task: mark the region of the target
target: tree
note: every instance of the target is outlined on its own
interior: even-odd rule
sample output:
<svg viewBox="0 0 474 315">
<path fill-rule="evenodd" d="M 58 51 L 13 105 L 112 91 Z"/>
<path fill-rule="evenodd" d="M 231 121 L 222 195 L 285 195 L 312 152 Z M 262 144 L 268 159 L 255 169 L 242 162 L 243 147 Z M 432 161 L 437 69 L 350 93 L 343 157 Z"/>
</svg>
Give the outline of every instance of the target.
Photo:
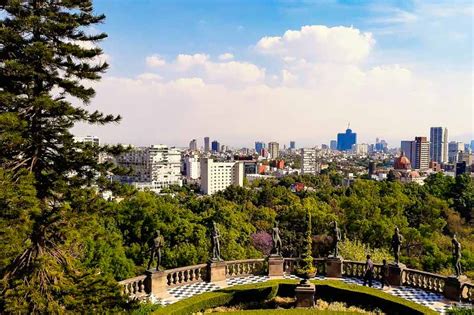
<svg viewBox="0 0 474 315">
<path fill-rule="evenodd" d="M 5 309 L 9 312 L 63 312 L 69 310 L 92 312 L 115 306 L 120 306 L 121 300 L 118 289 L 110 276 L 85 267 L 82 263 L 84 243 L 83 231 L 94 233 L 89 224 L 96 219 L 98 208 L 79 211 L 73 207 L 74 196 L 80 195 L 84 204 L 97 196 L 92 192 L 82 196 L 82 187 L 90 186 L 112 169 L 109 163 L 98 164 L 98 155 L 103 152 L 117 152 L 118 149 L 76 143 L 69 129 L 77 123 L 104 124 L 119 121 L 119 116 L 105 115 L 97 111 L 91 112 L 81 105 L 75 107 L 70 100 L 74 98 L 87 105 L 95 93 L 93 88 L 87 87 L 88 81 L 97 81 L 109 65 L 97 60 L 103 51 L 94 44 L 107 36 L 103 33 L 91 35 L 87 28 L 103 21 L 105 16 L 93 14 L 92 1 L 88 0 L 8 0 L 0 3 L 0 148 L 0 166 L 10 172 L 15 182 L 25 171 L 30 174 L 38 203 L 37 210 L 28 212 L 26 220 L 31 221 L 32 226 L 14 259 L 2 271 L 2 284 L 1 291 L 4 297 Z"/>
</svg>

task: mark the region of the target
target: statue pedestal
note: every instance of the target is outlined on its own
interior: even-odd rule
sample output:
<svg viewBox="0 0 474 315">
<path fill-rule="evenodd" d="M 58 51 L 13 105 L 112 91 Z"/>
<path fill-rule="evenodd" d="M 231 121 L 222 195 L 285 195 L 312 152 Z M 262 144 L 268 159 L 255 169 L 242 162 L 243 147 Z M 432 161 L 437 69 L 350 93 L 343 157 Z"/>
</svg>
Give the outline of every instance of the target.
<svg viewBox="0 0 474 315">
<path fill-rule="evenodd" d="M 208 281 L 210 282 L 214 282 L 225 281 L 226 279 L 226 262 L 224 261 L 216 261 L 210 260 L 207 265 L 207 269 Z"/>
<path fill-rule="evenodd" d="M 275 255 L 271 255 L 268 259 L 268 276 L 271 277 L 282 277 L 284 274 L 284 261 L 283 257 Z"/>
<path fill-rule="evenodd" d="M 390 286 L 401 286 L 403 283 L 403 279 L 402 277 L 403 271 L 406 267 L 406 265 L 400 263 L 396 264 L 392 263 L 388 265 L 388 278 L 387 280 Z"/>
<path fill-rule="evenodd" d="M 326 276 L 329 277 L 336 278 L 340 278 L 342 277 L 343 265 L 343 258 L 340 256 L 336 257 L 327 257 L 326 262 Z"/>
<path fill-rule="evenodd" d="M 444 292 L 443 293 L 446 298 L 451 300 L 458 301 L 461 299 L 461 295 L 462 291 L 461 289 L 463 284 L 467 281 L 467 277 L 463 276 L 457 277 L 453 275 L 448 277 L 445 282 L 444 288 Z"/>
<path fill-rule="evenodd" d="M 296 302 L 296 307 L 299 308 L 297 307 L 305 308 L 314 307 L 315 303 L 315 295 L 316 289 L 314 284 L 309 283 L 307 284 L 301 284 L 297 285 L 295 290 Z"/>
<path fill-rule="evenodd" d="M 161 299 L 171 297 L 167 290 L 167 274 L 163 271 L 146 270 L 146 272 L 145 289 L 147 293 L 153 294 L 156 298 Z"/>
</svg>

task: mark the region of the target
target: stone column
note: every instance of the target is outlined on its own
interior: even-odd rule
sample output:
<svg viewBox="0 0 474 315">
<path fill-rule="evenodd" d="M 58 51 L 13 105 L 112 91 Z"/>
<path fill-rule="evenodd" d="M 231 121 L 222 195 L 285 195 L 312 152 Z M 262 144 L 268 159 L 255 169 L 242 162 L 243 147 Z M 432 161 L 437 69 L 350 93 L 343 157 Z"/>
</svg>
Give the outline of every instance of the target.
<svg viewBox="0 0 474 315">
<path fill-rule="evenodd" d="M 226 262 L 224 261 L 209 261 L 207 266 L 208 276 L 208 282 L 216 282 L 225 281 L 226 279 Z"/>
<path fill-rule="evenodd" d="M 280 256 L 269 256 L 268 261 L 268 276 L 271 277 L 283 277 L 284 275 L 284 258 Z"/>
<path fill-rule="evenodd" d="M 463 284 L 467 281 L 467 277 L 465 276 L 455 277 L 457 276 L 449 276 L 445 282 L 443 295 L 448 299 L 456 301 L 460 301 L 461 297 L 462 290 L 461 289 Z"/>
<path fill-rule="evenodd" d="M 315 303 L 315 295 L 316 289 L 314 284 L 309 283 L 307 284 L 300 284 L 296 286 L 295 290 L 296 304 L 296 308 L 301 307 L 305 308 L 314 307 Z"/>
<path fill-rule="evenodd" d="M 157 271 L 147 270 L 146 272 L 145 289 L 147 293 L 151 293 L 157 298 L 161 299 L 169 297 L 170 295 L 167 290 L 167 274 L 163 271 Z"/>
<path fill-rule="evenodd" d="M 406 267 L 406 265 L 400 263 L 398 264 L 392 263 L 388 265 L 388 278 L 387 280 L 390 286 L 401 286 L 403 283 L 403 271 Z"/>
<path fill-rule="evenodd" d="M 326 275 L 327 277 L 336 278 L 340 278 L 342 277 L 343 265 L 343 261 L 342 257 L 327 257 L 326 260 Z"/>
</svg>

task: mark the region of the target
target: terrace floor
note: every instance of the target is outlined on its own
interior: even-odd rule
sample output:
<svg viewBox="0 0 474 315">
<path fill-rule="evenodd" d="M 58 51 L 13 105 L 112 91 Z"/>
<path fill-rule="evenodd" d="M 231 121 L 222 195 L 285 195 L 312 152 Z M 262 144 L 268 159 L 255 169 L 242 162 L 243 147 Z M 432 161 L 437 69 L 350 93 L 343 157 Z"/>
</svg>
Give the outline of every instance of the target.
<svg viewBox="0 0 474 315">
<path fill-rule="evenodd" d="M 264 282 L 271 279 L 267 276 L 247 276 L 243 277 L 228 279 L 220 283 L 209 283 L 203 282 L 179 286 L 168 290 L 169 297 L 165 299 L 159 300 L 151 298 L 152 302 L 167 305 L 174 303 L 180 300 L 188 298 L 201 293 L 209 292 L 236 285 Z M 442 294 L 435 293 L 413 288 L 403 287 L 394 287 L 384 288 L 383 291 L 396 296 L 403 298 L 430 308 L 441 314 L 445 314 L 448 309 L 455 305 L 462 307 L 472 308 L 472 304 L 462 304 L 447 300 Z M 352 284 L 363 285 L 363 280 L 355 278 L 339 278 L 339 280 Z M 381 290 L 381 285 L 379 281 L 373 280 L 373 288 Z M 334 278 L 327 278 L 323 276 L 316 276 L 313 280 L 336 279 Z M 289 276 L 284 276 L 284 279 L 299 279 L 297 276 L 291 275 Z"/>
</svg>

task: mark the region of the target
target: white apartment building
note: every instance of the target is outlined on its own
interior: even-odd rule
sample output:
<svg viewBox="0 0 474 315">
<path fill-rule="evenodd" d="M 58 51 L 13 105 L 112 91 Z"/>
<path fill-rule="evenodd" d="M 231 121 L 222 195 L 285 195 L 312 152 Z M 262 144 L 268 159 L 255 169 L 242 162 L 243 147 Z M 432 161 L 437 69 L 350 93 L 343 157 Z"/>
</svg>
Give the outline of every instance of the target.
<svg viewBox="0 0 474 315">
<path fill-rule="evenodd" d="M 303 148 L 300 150 L 301 158 L 301 174 L 319 174 L 320 170 L 320 164 L 318 161 L 318 153 L 316 148 Z"/>
<path fill-rule="evenodd" d="M 201 191 L 205 194 L 211 195 L 218 191 L 223 190 L 232 185 L 243 186 L 244 171 L 244 167 L 243 163 L 237 162 L 216 162 L 212 159 L 208 158 L 201 158 L 200 166 L 201 170 Z"/>
<path fill-rule="evenodd" d="M 368 150 L 369 148 L 368 144 L 353 144 L 352 147 L 352 152 L 357 155 L 366 155 L 368 154 Z"/>
<path fill-rule="evenodd" d="M 186 178 L 196 180 L 194 179 L 199 179 L 200 175 L 201 177 L 201 172 L 200 163 L 197 156 L 187 156 L 184 158 L 185 170 Z"/>
<path fill-rule="evenodd" d="M 100 143 L 99 138 L 96 136 L 76 136 L 73 138 L 75 142 L 83 143 L 87 143 L 99 145 Z"/>
<path fill-rule="evenodd" d="M 158 193 L 163 188 L 173 185 L 182 185 L 181 174 L 180 170 L 181 166 L 181 152 L 175 148 L 164 145 L 151 145 L 153 146 L 135 148 L 130 151 L 120 155 L 116 159 L 116 163 L 122 167 L 131 168 L 134 172 L 128 176 L 121 176 L 120 181 L 130 183 L 139 189 L 143 189 L 147 188 Z"/>
</svg>

